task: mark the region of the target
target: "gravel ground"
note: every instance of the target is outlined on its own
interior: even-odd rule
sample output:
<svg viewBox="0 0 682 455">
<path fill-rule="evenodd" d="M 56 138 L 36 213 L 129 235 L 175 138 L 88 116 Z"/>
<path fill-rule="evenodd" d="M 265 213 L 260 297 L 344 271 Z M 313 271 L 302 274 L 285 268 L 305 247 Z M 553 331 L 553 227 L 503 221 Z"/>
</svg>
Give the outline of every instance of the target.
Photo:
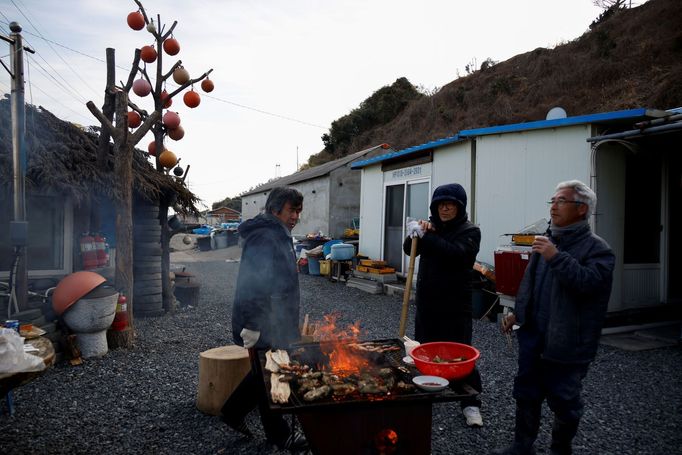
<svg viewBox="0 0 682 455">
<path fill-rule="evenodd" d="M 16 407 L 15 416 L 0 415 L 0 452 L 11 454 L 278 454 L 277 450 L 265 443 L 257 412 L 251 414 L 247 419 L 257 436 L 253 439 L 240 438 L 216 417 L 202 414 L 195 408 L 199 352 L 231 342 L 230 314 L 238 263 L 222 261 L 187 263 L 187 270 L 201 278 L 201 300 L 198 307 L 182 309 L 173 315 L 136 320 L 137 336 L 134 349 L 111 351 L 103 358 L 89 360 L 76 367 L 62 361 L 33 382 L 14 391 Z M 639 352 L 629 352 L 603 346 L 585 381 L 584 396 L 586 403 L 585 415 L 574 444 L 575 454 L 679 454 L 682 448 L 682 349 L 678 347 Z M 480 429 L 467 429 L 456 402 L 433 405 L 432 454 L 486 453 L 511 441 L 513 431 L 514 403 L 510 395 L 516 364 L 516 350 L 511 351 L 493 323 L 474 321 L 474 343 L 482 353 L 479 365 L 485 387 L 483 411 L 485 426 Z M 332 311 L 341 312 L 343 324 L 360 320 L 366 338 L 395 338 L 398 329 L 401 301 L 399 297 L 369 294 L 315 276 L 301 276 L 302 314 L 309 313 L 315 320 Z M 537 445 L 539 453 L 548 453 L 551 423 L 549 410 L 545 406 L 543 423 Z M 335 430 L 337 437 L 343 437 L 343 428 Z"/>
</svg>

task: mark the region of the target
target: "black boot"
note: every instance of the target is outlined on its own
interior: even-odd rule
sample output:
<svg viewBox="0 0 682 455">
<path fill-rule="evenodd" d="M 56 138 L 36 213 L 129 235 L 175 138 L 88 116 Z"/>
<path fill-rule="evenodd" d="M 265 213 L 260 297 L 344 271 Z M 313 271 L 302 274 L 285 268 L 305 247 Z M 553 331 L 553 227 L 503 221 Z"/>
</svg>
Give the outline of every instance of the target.
<svg viewBox="0 0 682 455">
<path fill-rule="evenodd" d="M 540 424 L 541 408 L 541 403 L 517 401 L 515 421 L 515 434 L 514 441 L 511 446 L 503 449 L 499 449 L 492 452 L 493 455 L 535 455 L 535 450 L 533 446 L 537 436 Z"/>
<path fill-rule="evenodd" d="M 562 420 L 555 416 L 552 432 L 552 441 L 550 449 L 551 455 L 572 455 L 572 441 L 577 432 L 579 420 L 571 421 Z"/>
</svg>

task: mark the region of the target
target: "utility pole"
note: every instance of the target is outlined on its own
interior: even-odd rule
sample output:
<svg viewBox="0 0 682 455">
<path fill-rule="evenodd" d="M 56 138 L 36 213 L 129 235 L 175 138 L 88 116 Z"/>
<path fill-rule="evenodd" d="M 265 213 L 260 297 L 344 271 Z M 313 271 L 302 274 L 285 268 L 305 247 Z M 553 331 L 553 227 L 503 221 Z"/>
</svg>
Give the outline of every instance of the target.
<svg viewBox="0 0 682 455">
<path fill-rule="evenodd" d="M 14 248 L 14 257 L 12 264 L 14 275 L 13 292 L 16 299 L 15 310 L 25 309 L 28 298 L 28 275 L 26 247 L 28 242 L 28 224 L 26 218 L 25 191 L 25 182 L 27 163 L 27 157 L 25 145 L 25 115 L 24 92 L 23 44 L 21 35 L 22 27 L 16 22 L 11 22 L 9 26 L 11 31 L 10 37 L 0 36 L 5 41 L 10 44 L 10 68 L 2 64 L 11 76 L 11 102 L 13 174 L 13 218 L 10 224 L 10 240 Z M 28 52 L 35 53 L 31 48 L 25 48 Z"/>
<path fill-rule="evenodd" d="M 296 172 L 298 172 L 299 168 L 299 154 L 298 145 L 296 148 Z"/>
</svg>

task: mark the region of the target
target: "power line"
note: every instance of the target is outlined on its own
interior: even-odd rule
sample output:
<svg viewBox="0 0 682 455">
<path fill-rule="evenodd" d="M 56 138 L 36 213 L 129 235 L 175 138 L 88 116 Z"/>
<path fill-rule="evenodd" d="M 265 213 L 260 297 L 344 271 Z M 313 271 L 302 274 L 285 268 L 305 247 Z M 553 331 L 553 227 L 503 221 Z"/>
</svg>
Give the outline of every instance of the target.
<svg viewBox="0 0 682 455">
<path fill-rule="evenodd" d="M 28 57 L 40 68 L 39 72 L 44 76 L 48 78 L 53 80 L 58 86 L 73 98 L 82 103 L 85 104 L 86 101 L 84 97 L 76 92 L 73 88 L 70 89 L 56 79 L 52 73 L 44 68 L 32 55 Z"/>
<path fill-rule="evenodd" d="M 67 106 L 47 93 L 34 83 L 30 84 L 44 95 L 49 98 L 56 103 L 60 105 L 64 108 L 81 117 L 90 121 L 94 120 L 93 119 L 84 115 L 83 114 L 78 112 Z"/>
<path fill-rule="evenodd" d="M 327 130 L 328 128 L 323 126 L 300 120 L 290 117 L 274 113 L 251 107 L 234 102 L 226 100 L 213 96 L 206 94 L 201 96 L 203 96 L 228 104 L 236 106 L 263 114 L 279 118 L 286 120 L 296 122 L 305 125 Z"/>
<path fill-rule="evenodd" d="M 67 66 L 71 71 L 73 73 L 89 88 L 94 92 L 97 93 L 94 88 L 91 87 L 72 67 L 57 51 L 46 39 L 47 44 L 53 51 Z M 20 13 L 29 23 L 34 28 L 41 38 L 45 39 L 44 37 L 38 28 L 30 19 L 17 5 L 14 0 L 10 0 L 11 2 Z"/>
<path fill-rule="evenodd" d="M 291 117 L 267 111 L 262 109 L 256 108 L 239 103 L 223 99 L 212 95 L 204 94 L 202 96 L 224 103 L 270 116 L 282 119 L 325 130 L 329 129 L 326 127 Z M 36 37 L 42 39 L 47 42 L 54 44 L 70 51 L 97 61 L 104 63 L 105 60 L 98 58 L 71 48 L 62 44 L 34 34 L 27 31 L 25 33 Z M 116 65 L 116 67 L 125 71 L 130 71 L 130 68 L 126 68 Z M 170 86 L 175 84 L 169 83 Z M 8 20 L 6 16 L 2 15 Z"/>
</svg>

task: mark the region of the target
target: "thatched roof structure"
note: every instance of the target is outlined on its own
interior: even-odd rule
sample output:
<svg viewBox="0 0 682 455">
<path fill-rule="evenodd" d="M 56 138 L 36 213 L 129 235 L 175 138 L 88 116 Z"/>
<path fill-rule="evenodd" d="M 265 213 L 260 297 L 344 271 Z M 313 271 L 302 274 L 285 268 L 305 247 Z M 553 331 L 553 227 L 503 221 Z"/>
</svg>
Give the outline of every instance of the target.
<svg viewBox="0 0 682 455">
<path fill-rule="evenodd" d="M 97 166 L 97 152 L 98 134 L 91 128 L 87 129 L 59 119 L 44 108 L 26 105 L 26 133 L 27 167 L 26 192 L 54 193 L 72 197 L 77 203 L 95 195 L 112 199 L 117 197 L 115 184 L 113 147 L 111 146 L 106 171 Z M 199 213 L 195 205 L 199 200 L 183 183 L 173 176 L 158 172 L 148 160 L 145 152 L 135 148 L 133 160 L 134 193 L 152 202 L 158 201 L 163 194 L 177 193 L 174 209 L 179 213 L 190 214 Z M 12 187 L 12 141 L 10 107 L 9 99 L 0 99 L 0 191 L 10 194 Z"/>
</svg>

